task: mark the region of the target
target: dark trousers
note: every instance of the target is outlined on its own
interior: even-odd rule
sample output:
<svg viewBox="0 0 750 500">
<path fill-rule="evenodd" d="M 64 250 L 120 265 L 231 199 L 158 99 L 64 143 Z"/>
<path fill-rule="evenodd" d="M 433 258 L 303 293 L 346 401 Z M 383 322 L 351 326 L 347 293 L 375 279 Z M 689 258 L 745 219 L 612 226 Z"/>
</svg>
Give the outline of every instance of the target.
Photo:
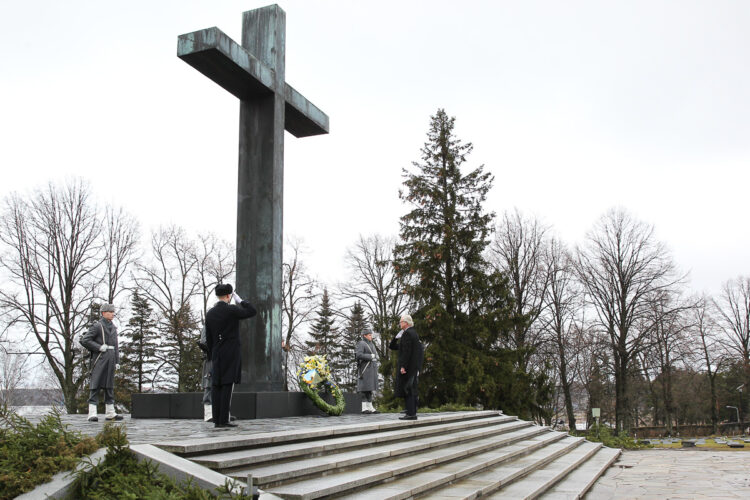
<svg viewBox="0 0 750 500">
<path fill-rule="evenodd" d="M 105 399 L 105 404 L 114 404 L 115 400 L 114 399 L 114 388 L 97 388 L 95 389 L 90 389 L 90 396 L 88 402 L 95 405 L 98 404 L 98 395 L 100 389 L 104 391 Z"/>
<path fill-rule="evenodd" d="M 224 424 L 229 423 L 230 406 L 233 387 L 233 384 L 223 384 L 221 385 L 213 385 L 211 394 L 212 408 L 212 413 L 214 424 Z"/>
<path fill-rule="evenodd" d="M 414 394 L 405 396 L 405 407 L 407 416 L 416 416 L 417 412 L 417 400 L 418 396 L 415 392 Z"/>
<path fill-rule="evenodd" d="M 363 402 L 372 402 L 373 398 L 372 393 L 373 395 L 372 391 L 363 391 L 362 393 L 361 391 L 362 401 Z"/>
</svg>

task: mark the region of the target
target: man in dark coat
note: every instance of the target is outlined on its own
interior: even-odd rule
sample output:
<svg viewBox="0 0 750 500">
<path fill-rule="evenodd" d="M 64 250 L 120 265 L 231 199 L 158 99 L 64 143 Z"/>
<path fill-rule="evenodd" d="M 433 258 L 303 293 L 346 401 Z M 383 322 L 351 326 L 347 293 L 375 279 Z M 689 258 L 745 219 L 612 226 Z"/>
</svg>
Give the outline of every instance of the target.
<svg viewBox="0 0 750 500">
<path fill-rule="evenodd" d="M 358 341 L 355 348 L 355 356 L 357 363 L 358 372 L 357 389 L 362 395 L 362 414 L 375 414 L 380 412 L 375 409 L 372 403 L 373 399 L 373 392 L 377 390 L 378 386 L 378 361 L 376 349 L 372 339 L 373 332 L 371 328 L 365 327 L 362 333 L 362 340 Z"/>
<path fill-rule="evenodd" d="M 424 351 L 410 315 L 404 313 L 399 321 L 401 331 L 390 341 L 390 350 L 398 350 L 396 385 L 396 396 L 405 398 L 406 414 L 399 419 L 404 420 L 417 420 L 418 375 L 422 365 Z"/>
<path fill-rule="evenodd" d="M 122 420 L 123 416 L 116 414 L 114 404 L 114 377 L 115 369 L 119 367 L 119 357 L 117 329 L 112 321 L 115 314 L 114 304 L 103 304 L 100 309 L 102 317 L 99 321 L 93 323 L 87 332 L 80 338 L 80 344 L 90 352 L 90 389 L 88 421 L 94 422 L 98 421 L 97 410 L 99 390 L 103 390 L 105 395 L 106 420 Z"/>
<path fill-rule="evenodd" d="M 215 292 L 219 300 L 214 307 L 207 312 L 205 323 L 208 352 L 212 362 L 211 378 L 212 388 L 211 396 L 214 427 L 234 427 L 237 425 L 230 423 L 229 414 L 233 384 L 241 382 L 241 358 L 239 328 L 239 321 L 256 315 L 257 311 L 250 303 L 241 299 L 233 290 L 231 284 L 221 284 L 216 287 Z"/>
</svg>

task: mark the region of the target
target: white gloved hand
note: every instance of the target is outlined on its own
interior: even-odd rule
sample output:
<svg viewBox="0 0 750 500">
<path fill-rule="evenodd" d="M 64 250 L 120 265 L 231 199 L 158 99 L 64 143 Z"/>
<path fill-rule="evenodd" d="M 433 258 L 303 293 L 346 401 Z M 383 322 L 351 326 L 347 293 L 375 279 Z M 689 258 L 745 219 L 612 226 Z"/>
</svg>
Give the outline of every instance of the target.
<svg viewBox="0 0 750 500">
<path fill-rule="evenodd" d="M 106 352 L 108 350 L 108 346 L 106 344 L 102 344 L 99 349 L 100 352 Z"/>
<path fill-rule="evenodd" d="M 395 338 L 398 339 L 400 339 L 404 332 L 404 330 L 400 330 L 396 336 Z"/>
<path fill-rule="evenodd" d="M 236 293 L 233 293 L 233 299 L 235 303 L 236 304 L 240 304 L 242 301 L 241 297 Z"/>
<path fill-rule="evenodd" d="M 116 364 L 116 370 L 120 370 L 120 364 Z"/>
</svg>

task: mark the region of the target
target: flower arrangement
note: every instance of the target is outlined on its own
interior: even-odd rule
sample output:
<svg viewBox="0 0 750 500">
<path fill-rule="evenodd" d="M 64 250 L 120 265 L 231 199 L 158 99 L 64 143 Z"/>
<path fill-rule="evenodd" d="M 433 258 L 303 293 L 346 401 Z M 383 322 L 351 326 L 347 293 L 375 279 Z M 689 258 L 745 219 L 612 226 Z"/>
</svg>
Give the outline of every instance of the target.
<svg viewBox="0 0 750 500">
<path fill-rule="evenodd" d="M 343 413 L 345 405 L 343 394 L 338 386 L 332 379 L 330 370 L 325 355 L 305 356 L 297 372 L 297 379 L 302 390 L 312 401 L 317 407 L 328 414 L 337 416 Z M 336 404 L 332 405 L 323 400 L 319 392 L 321 388 L 330 392 L 334 397 Z"/>
</svg>

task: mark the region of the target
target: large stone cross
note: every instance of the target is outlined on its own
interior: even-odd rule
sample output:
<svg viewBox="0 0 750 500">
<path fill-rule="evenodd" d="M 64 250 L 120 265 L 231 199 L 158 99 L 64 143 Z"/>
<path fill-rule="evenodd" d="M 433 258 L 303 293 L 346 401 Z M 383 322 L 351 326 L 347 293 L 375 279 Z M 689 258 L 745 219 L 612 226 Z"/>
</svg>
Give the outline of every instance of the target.
<svg viewBox="0 0 750 500">
<path fill-rule="evenodd" d="M 285 13 L 278 5 L 243 12 L 242 46 L 215 27 L 178 36 L 178 56 L 189 64 L 240 99 L 239 161 L 237 223 L 237 262 L 236 283 L 237 293 L 252 302 L 258 310 L 258 316 L 253 320 L 241 322 L 242 362 L 242 383 L 236 390 L 251 392 L 279 391 L 283 389 L 281 345 L 282 235 L 284 129 L 299 137 L 329 133 L 329 117 L 285 82 Z"/>
</svg>

